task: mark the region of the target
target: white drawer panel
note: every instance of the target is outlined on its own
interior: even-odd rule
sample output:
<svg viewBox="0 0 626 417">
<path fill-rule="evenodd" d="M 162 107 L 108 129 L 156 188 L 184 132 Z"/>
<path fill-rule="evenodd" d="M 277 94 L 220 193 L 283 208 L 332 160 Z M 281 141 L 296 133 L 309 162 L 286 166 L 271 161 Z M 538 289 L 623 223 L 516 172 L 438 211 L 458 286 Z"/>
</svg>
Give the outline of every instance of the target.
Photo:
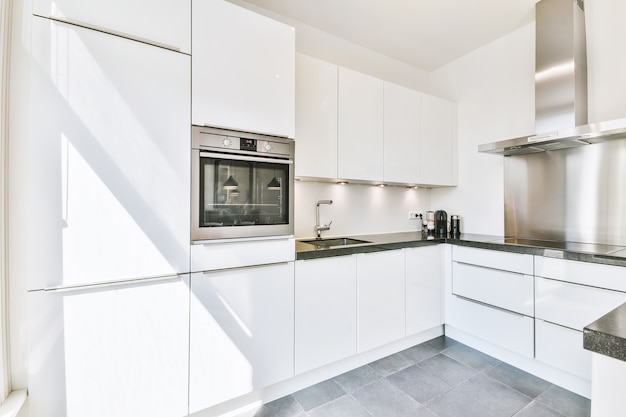
<svg viewBox="0 0 626 417">
<path fill-rule="evenodd" d="M 591 352 L 587 351 L 583 348 L 583 333 L 537 319 L 535 321 L 536 343 L 536 359 L 586 379 L 591 379 Z"/>
<path fill-rule="evenodd" d="M 461 246 L 453 246 L 452 251 L 453 261 L 455 261 L 498 269 L 516 272 L 524 274 L 533 275 L 533 256 L 531 255 L 506 252 Z"/>
<path fill-rule="evenodd" d="M 196 272 L 277 263 L 295 261 L 295 239 L 289 238 L 287 239 L 251 240 L 247 241 L 221 242 L 191 245 L 191 271 Z"/>
<path fill-rule="evenodd" d="M 529 316 L 534 316 L 533 301 L 533 277 L 529 275 L 482 267 L 461 263 L 453 262 L 453 294 L 469 298 Z"/>
<path fill-rule="evenodd" d="M 537 256 L 535 259 L 535 275 L 538 276 L 609 289 L 626 292 L 626 268 L 623 267 L 590 263 L 543 257 Z"/>
<path fill-rule="evenodd" d="M 538 277 L 536 277 L 535 290 L 535 317 L 581 331 L 586 326 L 612 310 L 626 301 L 626 293 L 596 288 Z"/>
<path fill-rule="evenodd" d="M 534 320 L 529 317 L 483 305 L 457 297 L 452 297 L 447 311 L 448 315 L 446 322 L 450 325 L 475 336 L 528 357 L 534 357 Z"/>
</svg>

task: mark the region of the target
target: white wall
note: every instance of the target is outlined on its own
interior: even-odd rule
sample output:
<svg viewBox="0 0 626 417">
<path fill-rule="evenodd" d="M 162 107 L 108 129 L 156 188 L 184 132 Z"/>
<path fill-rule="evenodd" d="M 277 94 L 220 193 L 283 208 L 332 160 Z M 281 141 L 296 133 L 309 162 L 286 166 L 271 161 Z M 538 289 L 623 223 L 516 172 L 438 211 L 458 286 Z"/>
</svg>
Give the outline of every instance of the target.
<svg viewBox="0 0 626 417">
<path fill-rule="evenodd" d="M 333 200 L 333 205 L 321 205 L 320 210 L 320 220 L 324 225 L 333 220 L 330 230 L 322 233 L 324 237 L 417 230 L 419 221 L 408 220 L 408 211 L 418 211 L 425 213 L 430 205 L 430 193 L 428 189 L 409 189 L 402 187 L 386 187 L 382 188 L 377 186 L 352 184 L 344 185 L 325 183 L 297 181 L 295 189 L 295 234 L 297 238 L 315 237 L 316 213 L 316 201 L 328 199 Z"/>
<path fill-rule="evenodd" d="M 432 189 L 431 200 L 433 206 L 461 216 L 462 232 L 486 234 L 504 234 L 503 157 L 477 153 L 478 144 L 529 134 L 534 131 L 534 23 L 525 26 L 443 67 L 432 74 L 433 89 L 456 100 L 458 108 L 458 188 Z"/>
</svg>

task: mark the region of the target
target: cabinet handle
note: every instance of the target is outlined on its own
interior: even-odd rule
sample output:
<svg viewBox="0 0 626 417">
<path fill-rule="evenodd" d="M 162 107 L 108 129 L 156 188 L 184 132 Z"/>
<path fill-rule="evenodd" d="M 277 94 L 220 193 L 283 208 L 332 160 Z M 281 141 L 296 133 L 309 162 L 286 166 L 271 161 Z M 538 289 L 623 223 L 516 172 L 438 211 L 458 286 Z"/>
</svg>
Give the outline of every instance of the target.
<svg viewBox="0 0 626 417">
<path fill-rule="evenodd" d="M 221 269 L 211 270 L 202 271 L 202 273 L 206 275 L 218 273 L 234 271 L 247 269 L 268 267 L 280 265 L 286 265 L 290 262 L 275 262 L 277 263 L 261 264 L 254 265 L 235 267 L 225 268 Z"/>
<path fill-rule="evenodd" d="M 463 300 L 476 304 L 486 307 L 494 309 L 517 316 L 524 317 L 528 317 L 526 315 L 500 307 L 489 304 L 469 298 L 455 294 L 453 293 L 454 296 L 462 300 Z"/>
<path fill-rule="evenodd" d="M 154 276 L 117 281 L 113 281 L 98 283 L 82 285 L 61 286 L 44 288 L 43 292 L 62 293 L 67 293 L 100 289 L 122 287 L 140 284 L 163 282 L 178 280 L 180 279 L 179 275 L 166 275 L 162 276 Z"/>
<path fill-rule="evenodd" d="M 180 48 L 166 44 L 157 42 L 118 31 L 113 30 L 86 23 L 76 20 L 51 16 L 35 15 L 37 16 L 61 23 L 68 24 L 112 35 L 131 40 L 165 49 L 176 52 L 181 52 Z"/>
</svg>

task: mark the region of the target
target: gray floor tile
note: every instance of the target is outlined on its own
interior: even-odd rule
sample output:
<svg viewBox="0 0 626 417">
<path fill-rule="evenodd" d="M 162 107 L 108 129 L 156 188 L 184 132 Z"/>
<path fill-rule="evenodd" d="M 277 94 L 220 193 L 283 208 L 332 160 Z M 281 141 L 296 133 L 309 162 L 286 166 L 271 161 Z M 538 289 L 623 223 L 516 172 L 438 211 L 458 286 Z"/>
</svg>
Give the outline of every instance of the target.
<svg viewBox="0 0 626 417">
<path fill-rule="evenodd" d="M 384 379 L 382 379 L 368 385 L 352 394 L 357 401 L 366 408 L 369 413 L 375 417 L 396 417 L 415 416 L 420 406 L 418 402 Z"/>
<path fill-rule="evenodd" d="M 545 391 L 536 398 L 536 401 L 541 403 L 569 417 L 590 417 L 590 400 L 586 398 L 566 390 L 557 386 L 552 385 Z"/>
<path fill-rule="evenodd" d="M 430 340 L 424 343 L 426 345 L 434 349 L 438 352 L 441 352 L 460 343 L 455 340 L 445 336 L 440 336 Z"/>
<path fill-rule="evenodd" d="M 479 351 L 462 344 L 458 344 L 447 349 L 444 354 L 471 368 L 481 372 L 493 367 L 501 363 L 500 361 Z"/>
<path fill-rule="evenodd" d="M 495 367 L 487 370 L 485 374 L 524 394 L 532 398 L 535 398 L 551 386 L 550 383 L 526 372 L 505 363 L 501 363 Z"/>
<path fill-rule="evenodd" d="M 425 344 L 420 344 L 404 350 L 400 352 L 401 355 L 413 362 L 413 364 L 417 364 L 421 362 L 438 354 L 438 351 L 429 346 Z"/>
<path fill-rule="evenodd" d="M 452 386 L 456 386 L 478 374 L 478 371 L 468 367 L 453 359 L 443 354 L 439 354 L 418 364 L 419 367 L 428 371 L 435 375 L 442 380 Z"/>
<path fill-rule="evenodd" d="M 261 407 L 255 415 L 255 417 L 306 417 L 306 414 L 297 401 L 291 396 L 286 396 L 266 404 Z"/>
<path fill-rule="evenodd" d="M 414 365 L 387 377 L 388 381 L 419 402 L 424 403 L 433 398 L 451 389 L 453 387 L 429 372 Z"/>
<path fill-rule="evenodd" d="M 344 389 L 332 379 L 317 384 L 292 394 L 293 398 L 297 401 L 304 410 L 307 411 L 347 394 Z"/>
<path fill-rule="evenodd" d="M 351 395 L 346 395 L 341 397 L 314 409 L 308 412 L 309 417 L 371 417 L 371 416 L 362 405 L 357 402 Z"/>
<path fill-rule="evenodd" d="M 482 374 L 435 398 L 426 404 L 427 408 L 434 412 L 440 417 L 508 417 L 512 416 L 532 401 L 530 398 Z"/>
<path fill-rule="evenodd" d="M 351 393 L 377 380 L 381 376 L 371 367 L 366 365 L 340 375 L 334 378 L 337 383 L 344 388 L 345 392 Z"/>
<path fill-rule="evenodd" d="M 561 414 L 541 404 L 536 401 L 532 401 L 532 402 L 518 413 L 513 416 L 515 417 L 566 417 Z"/>
<path fill-rule="evenodd" d="M 394 354 L 381 359 L 371 363 L 369 365 L 373 369 L 382 376 L 386 376 L 392 374 L 410 366 L 414 364 L 410 360 L 399 354 Z"/>
</svg>

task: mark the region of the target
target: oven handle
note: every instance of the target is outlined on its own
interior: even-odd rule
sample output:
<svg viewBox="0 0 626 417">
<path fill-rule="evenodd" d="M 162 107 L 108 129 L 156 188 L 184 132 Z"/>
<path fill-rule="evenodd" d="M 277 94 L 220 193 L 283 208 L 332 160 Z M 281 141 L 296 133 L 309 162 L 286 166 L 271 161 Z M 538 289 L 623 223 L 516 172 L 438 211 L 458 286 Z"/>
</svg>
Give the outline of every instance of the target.
<svg viewBox="0 0 626 417">
<path fill-rule="evenodd" d="M 265 162 L 283 164 L 293 164 L 293 159 L 284 159 L 270 158 L 250 156 L 229 154 L 218 153 L 204 152 L 200 151 L 200 157 L 212 157 L 222 159 L 226 159 L 246 161 L 257 162 Z"/>
</svg>

